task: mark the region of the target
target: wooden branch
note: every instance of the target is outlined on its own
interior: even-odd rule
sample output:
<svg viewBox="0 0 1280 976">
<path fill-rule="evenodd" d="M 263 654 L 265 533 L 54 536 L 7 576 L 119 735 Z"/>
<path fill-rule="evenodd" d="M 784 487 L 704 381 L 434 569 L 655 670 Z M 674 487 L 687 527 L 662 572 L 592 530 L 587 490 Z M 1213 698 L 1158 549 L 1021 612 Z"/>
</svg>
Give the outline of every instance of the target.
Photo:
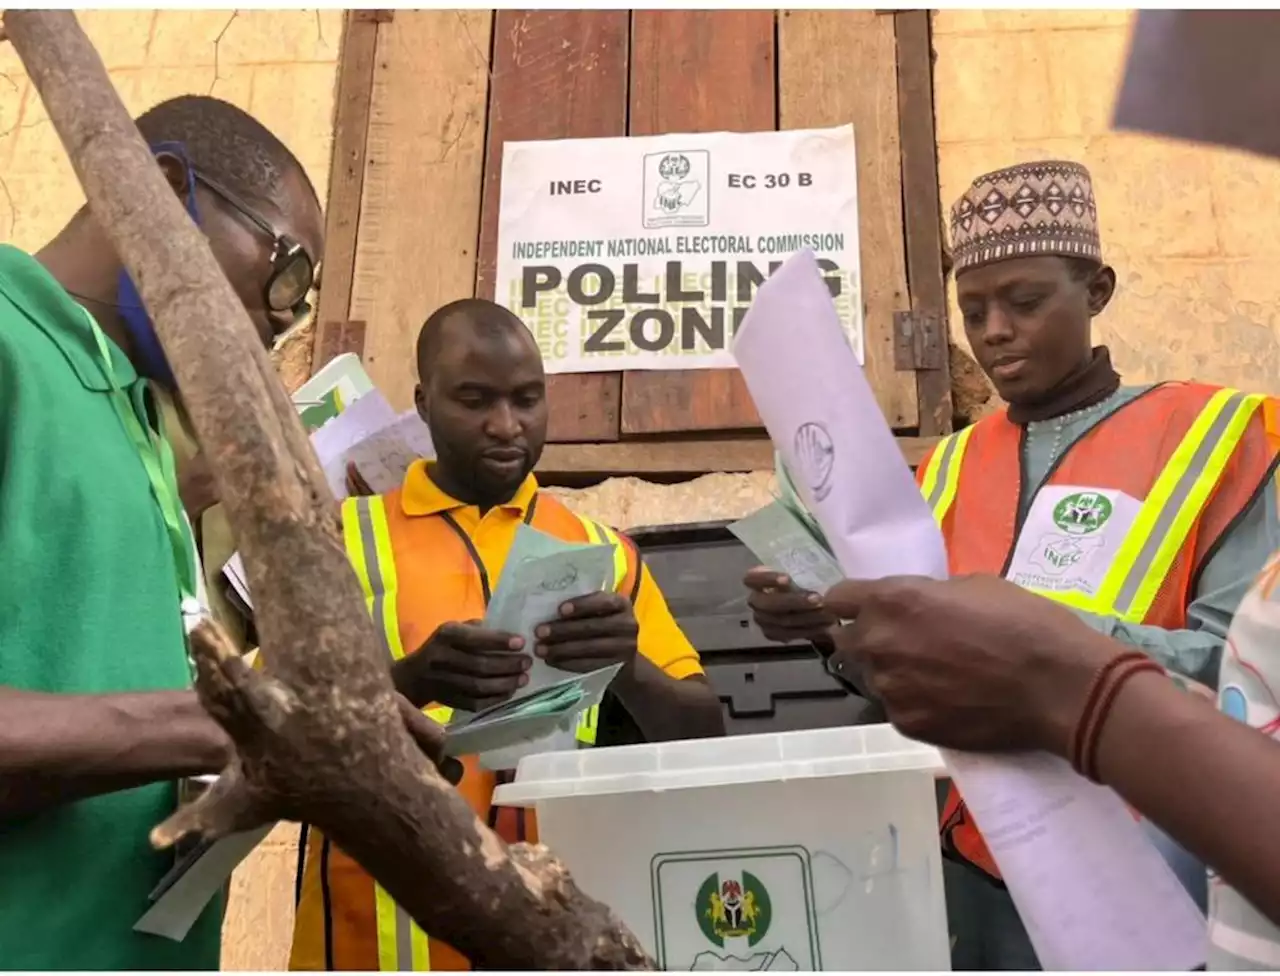
<svg viewBox="0 0 1280 976">
<path fill-rule="evenodd" d="M 235 740 L 239 756 L 214 788 L 152 833 L 162 846 L 192 831 L 214 836 L 282 818 L 310 821 L 365 867 L 421 926 L 467 955 L 478 968 L 609 969 L 648 967 L 645 952 L 609 909 L 584 896 L 544 847 L 506 849 L 442 777 L 406 729 L 377 637 L 336 532 L 333 502 L 298 419 L 240 302 L 158 167 L 117 95 L 95 51 L 70 12 L 7 10 L 2 21 L 75 168 L 94 216 L 137 285 L 181 387 L 183 398 L 237 535 L 257 604 L 256 622 L 271 664 L 267 675 L 249 669 L 214 627 L 203 624 L 193 638 L 201 700 Z"/>
</svg>

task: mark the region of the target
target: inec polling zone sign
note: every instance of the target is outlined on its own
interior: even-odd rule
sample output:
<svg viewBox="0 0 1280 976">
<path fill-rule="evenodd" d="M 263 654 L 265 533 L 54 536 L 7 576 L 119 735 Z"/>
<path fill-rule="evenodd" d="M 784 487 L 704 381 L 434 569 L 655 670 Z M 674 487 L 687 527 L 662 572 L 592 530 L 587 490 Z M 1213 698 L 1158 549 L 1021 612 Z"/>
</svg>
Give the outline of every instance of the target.
<svg viewBox="0 0 1280 976">
<path fill-rule="evenodd" d="M 520 317 L 538 340 L 548 373 L 735 367 L 730 345 L 759 285 L 791 255 L 806 247 L 815 253 L 845 330 L 860 362 L 864 360 L 854 131 L 850 124 L 838 128 L 754 133 L 724 133 L 506 143 L 503 157 L 495 299 Z"/>
</svg>

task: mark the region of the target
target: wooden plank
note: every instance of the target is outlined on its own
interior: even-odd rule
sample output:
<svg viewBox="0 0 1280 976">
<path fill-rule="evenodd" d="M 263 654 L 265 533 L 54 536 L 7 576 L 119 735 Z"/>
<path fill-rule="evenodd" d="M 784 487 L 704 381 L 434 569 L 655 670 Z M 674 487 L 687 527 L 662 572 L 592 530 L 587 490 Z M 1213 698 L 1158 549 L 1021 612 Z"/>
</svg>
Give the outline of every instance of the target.
<svg viewBox="0 0 1280 976">
<path fill-rule="evenodd" d="M 476 295 L 494 299 L 502 152 L 505 141 L 626 136 L 629 17 L 628 11 L 581 10 L 500 11 L 496 12 Z M 619 439 L 621 373 L 559 374 L 548 378 L 549 422 L 549 442 L 612 441 Z"/>
<path fill-rule="evenodd" d="M 390 21 L 379 25 L 350 318 L 368 323 L 364 361 L 370 376 L 397 409 L 408 409 L 416 382 L 415 343 L 421 324 L 440 304 L 474 294 L 492 17 L 491 10 L 402 10 Z"/>
<path fill-rule="evenodd" d="M 630 135 L 726 130 L 737 131 L 766 131 L 775 129 L 775 16 L 773 10 L 663 10 L 636 10 L 632 15 Z M 761 422 L 738 370 L 697 370 L 693 371 L 640 371 L 624 374 L 622 389 L 622 433 L 629 434 L 757 428 Z"/>
<path fill-rule="evenodd" d="M 917 10 L 894 15 L 898 55 L 898 91 L 907 272 L 913 312 L 936 317 L 946 324 L 947 306 L 943 267 L 943 246 L 933 91 L 930 12 Z M 953 415 L 949 358 L 944 356 L 938 369 L 920 369 L 916 373 L 919 425 L 922 436 L 949 433 Z"/>
<path fill-rule="evenodd" d="M 885 417 L 893 428 L 913 428 L 918 422 L 915 374 L 896 370 L 894 312 L 909 308 L 905 255 L 894 20 L 867 10 L 792 10 L 779 13 L 780 128 L 787 129 L 854 124 L 856 138 L 861 280 L 863 290 L 865 370 Z"/>
<path fill-rule="evenodd" d="M 539 476 L 590 475 L 615 476 L 694 475 L 715 472 L 741 472 L 774 470 L 774 453 L 772 442 L 762 438 L 645 442 L 640 441 L 604 444 L 547 445 L 537 467 Z M 917 467 L 931 448 L 938 442 L 938 438 L 898 437 L 897 442 L 910 467 Z"/>
<path fill-rule="evenodd" d="M 339 57 L 339 67 L 334 119 L 334 136 L 326 212 L 326 251 L 321 267 L 322 276 L 316 319 L 315 342 L 311 368 L 313 373 L 326 364 L 325 351 L 342 344 L 329 334 L 342 329 L 349 316 L 357 245 L 357 236 L 371 105 L 378 26 L 366 11 L 348 11 Z"/>
</svg>

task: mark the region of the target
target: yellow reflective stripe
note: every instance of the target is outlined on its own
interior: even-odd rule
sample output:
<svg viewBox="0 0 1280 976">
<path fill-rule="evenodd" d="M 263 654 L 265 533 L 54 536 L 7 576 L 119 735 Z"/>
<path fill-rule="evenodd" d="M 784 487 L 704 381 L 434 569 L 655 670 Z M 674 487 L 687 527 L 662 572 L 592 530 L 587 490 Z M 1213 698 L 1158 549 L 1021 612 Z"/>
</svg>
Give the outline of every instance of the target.
<svg viewBox="0 0 1280 976">
<path fill-rule="evenodd" d="M 394 659 L 403 658 L 404 652 L 398 625 L 396 569 L 384 501 L 378 496 L 345 499 L 342 506 L 344 542 L 349 558 L 362 587 L 370 614 L 375 622 L 387 653 Z M 429 971 L 430 965 L 428 937 L 397 904 L 383 888 L 374 883 L 379 971 Z"/>
<path fill-rule="evenodd" d="M 934 496 L 939 472 L 942 466 L 942 459 L 947 450 L 953 442 L 953 435 L 949 435 L 940 440 L 935 447 L 924 470 L 924 474 L 921 484 L 921 492 L 927 500 Z"/>
<path fill-rule="evenodd" d="M 922 492 L 932 512 L 936 522 L 941 525 L 956 496 L 963 456 L 974 427 L 970 425 L 958 433 L 948 436 L 939 443 L 930 459 L 921 487 Z"/>
<path fill-rule="evenodd" d="M 1146 616 L 1172 566 L 1229 463 L 1263 397 L 1228 389 L 1216 392 L 1173 453 L 1144 502 L 1095 598 L 1100 611 L 1133 623 L 1140 623 Z"/>
<path fill-rule="evenodd" d="M 346 498 L 341 505 L 341 509 L 344 545 L 350 562 L 361 586 L 366 603 L 366 610 L 372 610 L 372 594 L 370 588 L 369 573 L 362 540 L 358 507 L 362 499 L 358 498 Z"/>
<path fill-rule="evenodd" d="M 438 723 L 446 726 L 452 718 L 453 710 L 450 706 L 439 705 L 424 710 L 426 715 Z"/>
<path fill-rule="evenodd" d="M 375 884 L 375 896 L 378 960 L 379 971 L 399 971 L 400 967 L 397 952 L 397 932 L 396 915 L 398 908 L 391 896 L 380 886 Z"/>
<path fill-rule="evenodd" d="M 599 706 L 595 705 L 579 714 L 575 734 L 576 741 L 585 746 L 593 746 L 596 740 L 598 721 Z"/>
<path fill-rule="evenodd" d="M 591 544 L 609 544 L 613 546 L 614 566 L 613 591 L 620 592 L 627 577 L 628 565 L 626 548 L 614 530 L 582 516 L 577 516 L 584 527 Z M 596 705 L 579 713 L 575 730 L 575 738 L 580 746 L 594 746 L 597 734 L 599 707 Z"/>
<path fill-rule="evenodd" d="M 577 516 L 587 534 L 589 543 L 595 545 L 607 544 L 613 546 L 614 572 L 613 588 L 615 592 L 619 591 L 625 581 L 627 573 L 627 559 L 625 547 L 617 535 L 613 530 L 581 515 Z"/>
<path fill-rule="evenodd" d="M 375 885 L 377 940 L 379 971 L 388 972 L 430 971 L 429 938 L 396 903 L 384 889 Z"/>
<path fill-rule="evenodd" d="M 601 525 L 597 527 L 602 534 L 605 541 L 613 546 L 614 566 L 614 576 L 613 587 L 615 592 L 620 592 L 627 576 L 628 565 L 626 548 L 616 533 L 607 526 Z"/>
</svg>

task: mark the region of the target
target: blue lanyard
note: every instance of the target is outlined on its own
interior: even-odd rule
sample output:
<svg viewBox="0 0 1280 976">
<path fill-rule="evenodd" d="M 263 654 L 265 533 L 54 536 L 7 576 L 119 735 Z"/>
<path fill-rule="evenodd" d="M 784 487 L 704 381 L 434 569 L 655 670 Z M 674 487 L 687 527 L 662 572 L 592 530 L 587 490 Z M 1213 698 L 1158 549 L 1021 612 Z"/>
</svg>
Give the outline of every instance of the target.
<svg viewBox="0 0 1280 976">
<path fill-rule="evenodd" d="M 112 403 L 143 464 L 156 502 L 161 512 L 173 556 L 183 613 L 196 613 L 199 609 L 197 594 L 195 545 L 188 524 L 183 516 L 176 476 L 176 466 L 171 447 L 149 424 L 144 429 L 131 402 L 117 382 L 107 341 L 96 321 L 88 311 L 82 309 L 96 339 L 109 385 Z"/>
</svg>

